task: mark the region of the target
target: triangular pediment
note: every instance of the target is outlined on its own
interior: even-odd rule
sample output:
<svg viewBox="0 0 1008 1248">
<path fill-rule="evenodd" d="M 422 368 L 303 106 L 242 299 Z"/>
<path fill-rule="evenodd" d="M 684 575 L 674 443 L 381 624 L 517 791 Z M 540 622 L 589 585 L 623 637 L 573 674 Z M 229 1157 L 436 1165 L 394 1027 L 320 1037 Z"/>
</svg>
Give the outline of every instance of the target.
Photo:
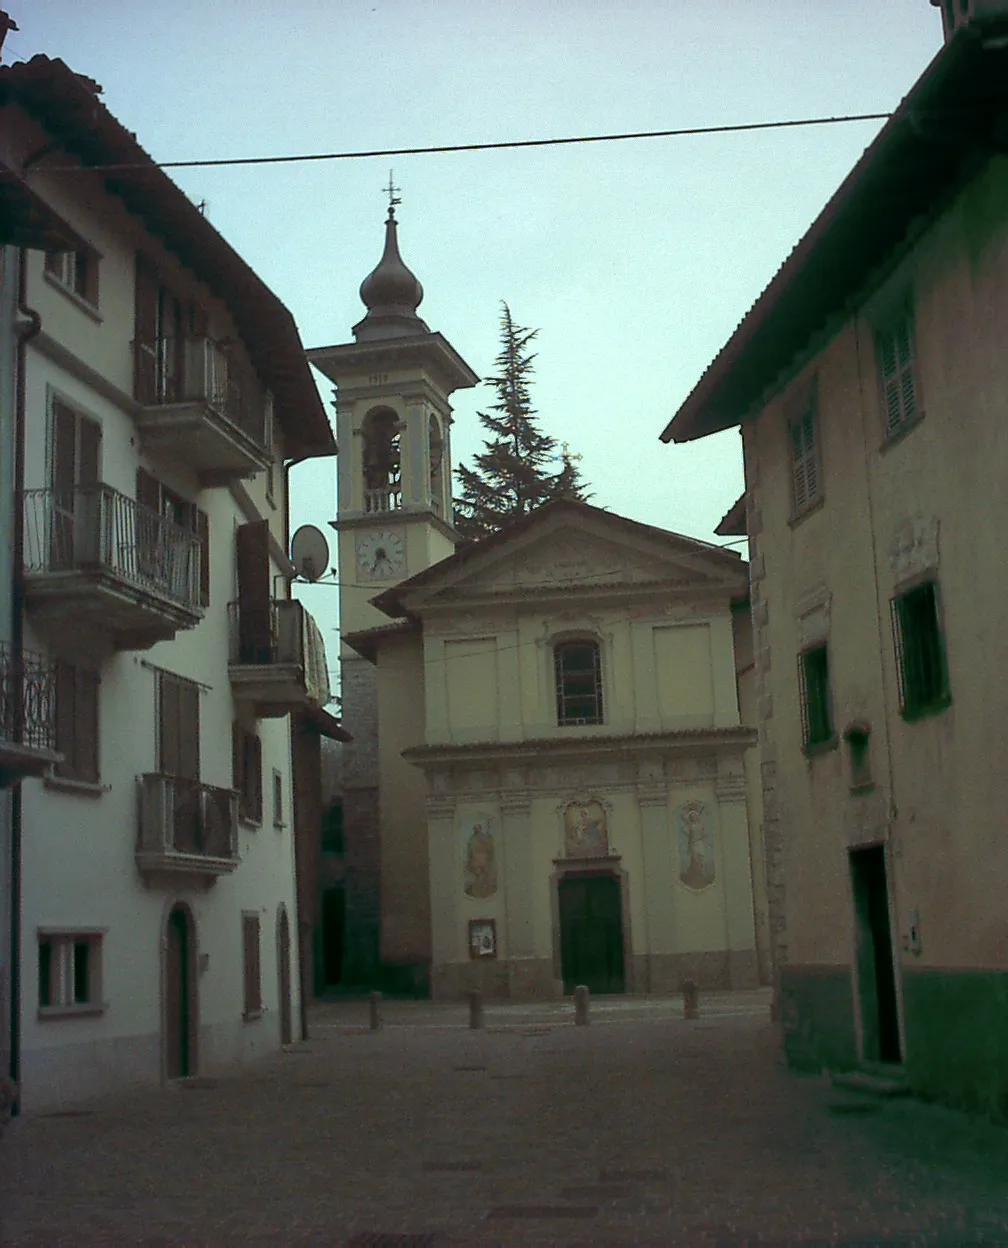
<svg viewBox="0 0 1008 1248">
<path fill-rule="evenodd" d="M 504 532 L 432 567 L 394 591 L 396 599 L 410 613 L 452 602 L 497 601 L 597 590 L 608 595 L 624 586 L 630 593 L 651 587 L 689 596 L 719 595 L 738 596 L 747 586 L 747 564 L 732 552 L 684 536 L 637 523 L 584 504 L 554 504 Z"/>
</svg>

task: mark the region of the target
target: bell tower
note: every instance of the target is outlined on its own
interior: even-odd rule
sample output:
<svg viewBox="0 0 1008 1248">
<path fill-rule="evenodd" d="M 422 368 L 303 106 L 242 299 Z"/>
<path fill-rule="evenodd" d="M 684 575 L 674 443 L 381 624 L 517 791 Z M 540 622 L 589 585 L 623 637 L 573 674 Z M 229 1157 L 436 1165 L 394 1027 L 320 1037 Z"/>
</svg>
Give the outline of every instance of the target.
<svg viewBox="0 0 1008 1248">
<path fill-rule="evenodd" d="M 359 288 L 367 313 L 353 328 L 354 342 L 309 350 L 308 360 L 336 385 L 338 444 L 337 518 L 331 523 L 338 532 L 341 632 L 350 633 L 388 622 L 368 601 L 380 591 L 451 555 L 459 539 L 452 525 L 450 429 L 452 421 L 449 397 L 456 389 L 473 387 L 480 379 L 441 334 L 432 331 L 416 313 L 423 297 L 422 285 L 400 258 L 395 208 L 399 201 L 390 180 L 384 247 L 380 261 Z"/>
</svg>

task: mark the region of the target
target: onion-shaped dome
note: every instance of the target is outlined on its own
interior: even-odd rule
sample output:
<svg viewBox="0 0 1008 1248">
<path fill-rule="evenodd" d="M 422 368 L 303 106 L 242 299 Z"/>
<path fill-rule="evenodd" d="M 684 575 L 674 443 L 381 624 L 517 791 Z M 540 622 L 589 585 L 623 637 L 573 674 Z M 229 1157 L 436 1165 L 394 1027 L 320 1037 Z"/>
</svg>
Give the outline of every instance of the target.
<svg viewBox="0 0 1008 1248">
<path fill-rule="evenodd" d="M 428 328 L 415 312 L 423 298 L 423 289 L 420 282 L 404 263 L 399 252 L 394 207 L 390 206 L 386 222 L 385 245 L 380 262 L 361 284 L 360 297 L 368 309 L 367 315 L 354 329 L 355 337 L 359 339 L 428 332 Z"/>
</svg>

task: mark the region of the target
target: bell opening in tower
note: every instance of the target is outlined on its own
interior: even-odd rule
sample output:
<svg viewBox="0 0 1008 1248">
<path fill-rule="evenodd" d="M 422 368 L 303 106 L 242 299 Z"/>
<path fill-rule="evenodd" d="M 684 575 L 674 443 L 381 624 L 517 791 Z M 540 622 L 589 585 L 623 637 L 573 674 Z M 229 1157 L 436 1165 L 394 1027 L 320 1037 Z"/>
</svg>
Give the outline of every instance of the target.
<svg viewBox="0 0 1008 1248">
<path fill-rule="evenodd" d="M 364 441 L 363 464 L 364 486 L 364 512 L 372 514 L 400 510 L 402 505 L 400 424 L 395 412 L 387 408 L 371 410 L 365 418 L 362 428 Z"/>
</svg>

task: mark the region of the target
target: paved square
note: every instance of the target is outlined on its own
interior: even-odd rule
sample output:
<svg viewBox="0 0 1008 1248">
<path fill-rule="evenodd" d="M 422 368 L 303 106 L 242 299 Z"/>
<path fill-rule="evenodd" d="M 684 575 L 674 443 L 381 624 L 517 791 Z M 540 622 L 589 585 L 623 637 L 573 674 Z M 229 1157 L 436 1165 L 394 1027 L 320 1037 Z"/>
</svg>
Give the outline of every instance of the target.
<svg viewBox="0 0 1008 1248">
<path fill-rule="evenodd" d="M 4 1244 L 199 1244 L 514 1245 L 965 1244 L 1008 1244 L 1008 1131 L 910 1101 L 866 1102 L 835 1092 L 823 1078 L 798 1078 L 780 1068 L 765 992 L 708 995 L 698 1022 L 683 1021 L 680 1001 L 597 1000 L 589 1028 L 574 1028 L 571 1005 L 487 1006 L 485 1031 L 468 1031 L 465 1007 L 387 1002 L 381 1032 L 367 1032 L 367 1002 L 323 1006 L 312 1012 L 312 1040 L 237 1077 L 200 1080 L 127 1096 L 66 1115 L 16 1119 L 0 1144 L 0 1204 Z"/>
</svg>

